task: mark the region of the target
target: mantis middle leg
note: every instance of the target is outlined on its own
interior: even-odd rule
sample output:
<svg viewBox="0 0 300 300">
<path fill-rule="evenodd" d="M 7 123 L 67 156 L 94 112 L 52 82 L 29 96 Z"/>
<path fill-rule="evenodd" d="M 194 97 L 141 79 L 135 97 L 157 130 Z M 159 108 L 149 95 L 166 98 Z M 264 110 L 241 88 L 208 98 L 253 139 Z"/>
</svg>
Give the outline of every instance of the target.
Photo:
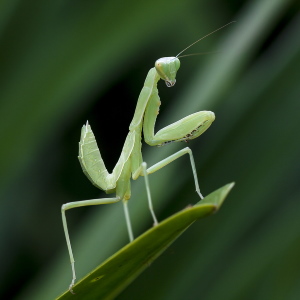
<svg viewBox="0 0 300 300">
<path fill-rule="evenodd" d="M 159 162 L 147 169 L 147 174 L 150 174 L 155 172 L 172 162 L 185 154 L 189 154 L 190 158 L 191 165 L 193 173 L 196 191 L 202 200 L 203 198 L 203 197 L 200 191 L 198 180 L 197 173 L 193 156 L 191 149 L 188 147 L 185 148 L 173 154 Z"/>
<path fill-rule="evenodd" d="M 154 212 L 151 196 L 148 175 L 155 172 L 174 161 L 175 160 L 186 154 L 189 154 L 190 158 L 191 165 L 194 178 L 195 185 L 196 191 L 201 199 L 203 199 L 203 197 L 200 191 L 198 180 L 197 173 L 193 156 L 191 149 L 187 147 L 183 149 L 166 158 L 147 169 L 147 165 L 146 162 L 143 162 L 138 170 L 133 174 L 133 178 L 135 179 L 142 175 L 144 176 L 145 180 L 146 189 L 149 209 L 154 221 L 154 226 L 158 224 L 158 222 Z"/>
</svg>

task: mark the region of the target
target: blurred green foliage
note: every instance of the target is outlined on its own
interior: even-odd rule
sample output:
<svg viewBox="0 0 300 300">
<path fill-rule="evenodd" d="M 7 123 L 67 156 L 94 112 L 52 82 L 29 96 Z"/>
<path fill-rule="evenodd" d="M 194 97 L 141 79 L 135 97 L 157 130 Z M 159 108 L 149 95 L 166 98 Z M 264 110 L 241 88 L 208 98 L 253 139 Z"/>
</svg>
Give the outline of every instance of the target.
<svg viewBox="0 0 300 300">
<path fill-rule="evenodd" d="M 198 110 L 213 110 L 217 119 L 207 133 L 190 143 L 196 160 L 200 186 L 205 195 L 228 182 L 236 181 L 236 187 L 218 215 L 197 223 L 127 289 L 117 299 L 229 299 L 299 299 L 300 262 L 298 255 L 300 248 L 300 165 L 299 161 L 300 145 L 299 133 L 300 89 L 299 79 L 300 61 L 300 25 L 299 2 L 290 0 L 220 1 L 159 1 L 111 0 L 67 1 L 1 0 L 0 5 L 0 138 L 1 206 L 0 210 L 1 268 L 1 299 L 52 299 L 66 289 L 72 276 L 61 223 L 60 208 L 63 203 L 104 196 L 84 177 L 77 160 L 77 150 L 81 126 L 88 119 L 92 126 L 108 169 L 112 169 L 117 160 L 127 133 L 138 95 L 147 73 L 157 58 L 174 55 L 200 37 L 233 20 L 238 22 L 207 38 L 188 52 L 220 51 L 220 53 L 182 59 L 175 88 L 169 89 L 161 82 L 159 87 L 162 103 L 157 129 Z M 83 276 L 110 255 L 127 243 L 127 235 L 121 204 L 78 209 L 68 212 L 69 225 L 79 278 Z M 187 156 L 149 177 L 156 211 L 160 220 L 198 200 L 194 187 Z M 151 226 L 151 217 L 148 211 L 143 180 L 136 180 L 129 205 L 136 236 Z M 179 143 L 160 148 L 143 147 L 144 159 L 150 165 L 186 145 Z"/>
</svg>

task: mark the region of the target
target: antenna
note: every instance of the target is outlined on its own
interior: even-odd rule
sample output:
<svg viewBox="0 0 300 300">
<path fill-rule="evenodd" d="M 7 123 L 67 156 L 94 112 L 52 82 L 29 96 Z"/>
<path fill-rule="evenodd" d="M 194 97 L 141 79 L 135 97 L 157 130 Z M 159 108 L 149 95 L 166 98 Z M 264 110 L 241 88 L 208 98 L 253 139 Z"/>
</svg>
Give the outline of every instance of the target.
<svg viewBox="0 0 300 300">
<path fill-rule="evenodd" d="M 185 55 L 177 56 L 175 57 L 180 58 L 185 57 L 198 55 L 202 55 L 211 54 L 219 53 L 222 51 L 212 51 L 210 52 L 206 52 L 194 53 Z"/>
<path fill-rule="evenodd" d="M 198 40 L 191 44 L 180 52 L 181 53 L 179 53 L 175 56 L 178 57 L 178 56 L 189 48 L 203 39 L 216 32 L 229 25 L 237 21 L 233 21 L 221 27 L 206 35 Z"/>
</svg>

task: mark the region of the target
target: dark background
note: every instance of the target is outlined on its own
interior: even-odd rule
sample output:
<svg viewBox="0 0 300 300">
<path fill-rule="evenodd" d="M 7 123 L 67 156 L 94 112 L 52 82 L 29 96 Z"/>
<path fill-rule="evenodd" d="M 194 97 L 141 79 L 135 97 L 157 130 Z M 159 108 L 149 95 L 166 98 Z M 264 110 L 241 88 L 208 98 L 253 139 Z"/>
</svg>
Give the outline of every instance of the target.
<svg viewBox="0 0 300 300">
<path fill-rule="evenodd" d="M 206 195 L 227 183 L 235 181 L 236 186 L 217 215 L 197 222 L 134 282 L 117 299 L 197 299 L 214 300 L 255 299 L 300 299 L 300 165 L 299 161 L 300 141 L 299 135 L 300 89 L 300 25 L 299 2 L 287 0 L 139 1 L 134 1 L 2 0 L 0 4 L 0 193 L 1 197 L 0 220 L 1 265 L 0 272 L 0 299 L 53 299 L 67 288 L 71 279 L 71 269 L 61 221 L 60 208 L 63 203 L 102 197 L 106 195 L 95 188 L 82 173 L 77 157 L 81 126 L 89 119 L 107 168 L 112 170 L 120 154 L 143 82 L 148 71 L 159 57 L 175 55 L 192 42 L 233 20 L 237 22 L 202 41 L 186 53 L 218 51 L 214 54 L 182 58 L 175 87 L 168 89 L 162 81 L 158 86 L 162 102 L 157 129 L 199 110 L 213 110 L 217 119 L 205 134 L 189 143 L 195 157 L 201 190 Z M 67 215 L 79 279 L 128 242 L 121 204 L 73 209 Z M 156 212 L 160 220 L 198 200 L 194 185 L 188 157 L 184 157 L 149 177 Z M 139 235 L 153 224 L 147 206 L 143 178 L 132 183 L 132 198 L 129 203 L 135 235 Z M 180 142 L 161 148 L 143 146 L 144 159 L 150 165 L 186 146 Z"/>
</svg>

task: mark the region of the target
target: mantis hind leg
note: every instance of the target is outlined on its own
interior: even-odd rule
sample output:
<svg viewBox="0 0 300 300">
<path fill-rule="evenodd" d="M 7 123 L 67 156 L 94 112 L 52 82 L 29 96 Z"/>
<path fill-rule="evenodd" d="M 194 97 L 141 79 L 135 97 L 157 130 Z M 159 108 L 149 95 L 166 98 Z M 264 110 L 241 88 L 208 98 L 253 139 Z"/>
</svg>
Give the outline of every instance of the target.
<svg viewBox="0 0 300 300">
<path fill-rule="evenodd" d="M 132 242 L 134 238 L 128 209 L 128 200 L 130 199 L 131 195 L 131 186 L 130 182 L 131 172 L 131 164 L 132 160 L 130 157 L 123 166 L 123 168 L 119 178 L 116 185 L 116 193 L 119 198 L 123 200 L 123 205 L 126 223 L 130 242 Z"/>
<path fill-rule="evenodd" d="M 149 182 L 147 169 L 147 165 L 146 162 L 143 162 L 141 165 L 142 170 L 145 180 L 146 189 L 148 201 L 149 209 L 152 216 L 154 222 L 154 226 L 158 224 L 158 222 L 154 212 L 153 205 L 151 197 Z"/>
<path fill-rule="evenodd" d="M 129 213 L 128 206 L 128 200 L 123 200 L 123 205 L 125 217 L 128 233 L 130 242 L 132 242 L 134 239 L 134 237 L 131 224 Z"/>
<path fill-rule="evenodd" d="M 71 264 L 72 270 L 72 280 L 69 289 L 72 294 L 74 294 L 72 288 L 74 285 L 76 279 L 75 266 L 75 262 L 71 245 L 67 224 L 65 213 L 66 210 L 83 206 L 97 205 L 104 204 L 109 204 L 118 202 L 122 199 L 120 197 L 117 197 L 113 198 L 109 198 L 97 199 L 80 201 L 63 204 L 61 209 L 63 225 L 65 235 Z"/>
</svg>

